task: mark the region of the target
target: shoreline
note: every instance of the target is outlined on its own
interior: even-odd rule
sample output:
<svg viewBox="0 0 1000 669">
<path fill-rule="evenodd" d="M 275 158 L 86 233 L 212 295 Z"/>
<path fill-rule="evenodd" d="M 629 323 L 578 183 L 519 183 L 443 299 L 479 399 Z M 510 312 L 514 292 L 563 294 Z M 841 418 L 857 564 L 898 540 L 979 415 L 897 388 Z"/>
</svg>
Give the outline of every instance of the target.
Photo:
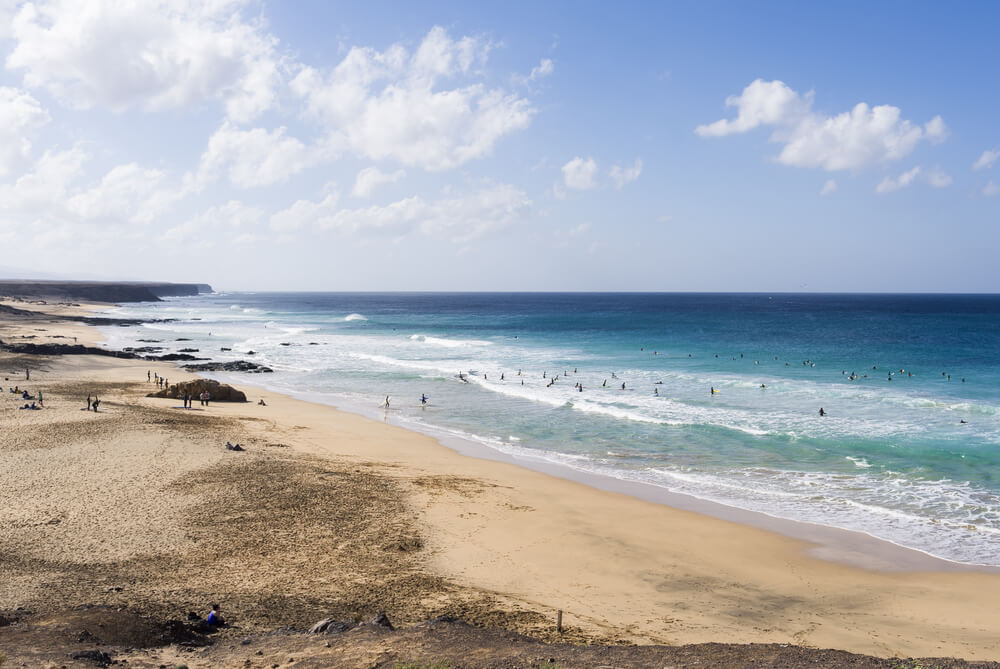
<svg viewBox="0 0 1000 669">
<path fill-rule="evenodd" d="M 993 604 L 1000 595 L 1000 578 L 980 570 L 935 570 L 871 571 L 811 555 L 808 542 L 736 522 L 533 470 L 520 464 L 467 456 L 429 435 L 264 389 L 258 393 L 268 404 L 215 405 L 203 413 L 219 421 L 237 421 L 252 439 L 253 458 L 279 438 L 290 453 L 324 462 L 347 462 L 398 482 L 420 528 L 419 561 L 437 577 L 550 615 L 557 609 L 566 611 L 568 621 L 593 635 L 643 643 L 692 643 L 721 640 L 744 643 L 780 643 L 837 648 L 883 656 L 951 656 L 1000 659 L 1000 645 L 993 632 L 1000 620 Z M 112 359 L 72 361 L 53 358 L 58 373 L 89 374 L 108 379 L 130 379 L 146 368 L 168 370 L 172 381 L 198 377 L 170 363 Z M 171 410 L 169 401 L 136 397 L 139 406 Z M 30 419 L 48 419 L 47 410 Z M 89 334 L 100 333 L 95 327 L 83 326 Z M 31 508 L 17 511 L 30 517 Z"/>
<path fill-rule="evenodd" d="M 922 572 L 926 571 L 1000 573 L 1000 566 L 967 563 L 946 559 L 863 532 L 834 526 L 782 517 L 726 504 L 687 493 L 673 491 L 658 485 L 575 468 L 568 464 L 553 462 L 540 456 L 535 458 L 508 453 L 432 426 L 425 428 L 387 415 L 380 419 L 378 410 L 366 409 L 332 397 L 329 402 L 311 397 L 305 392 L 295 392 L 268 386 L 261 377 L 217 372 L 205 372 L 200 375 L 231 384 L 240 384 L 283 395 L 305 402 L 356 415 L 375 422 L 384 422 L 414 433 L 429 437 L 461 456 L 509 464 L 535 472 L 581 484 L 597 490 L 623 494 L 641 500 L 748 526 L 812 544 L 806 551 L 808 555 L 824 560 L 868 570 L 888 572 Z"/>
</svg>

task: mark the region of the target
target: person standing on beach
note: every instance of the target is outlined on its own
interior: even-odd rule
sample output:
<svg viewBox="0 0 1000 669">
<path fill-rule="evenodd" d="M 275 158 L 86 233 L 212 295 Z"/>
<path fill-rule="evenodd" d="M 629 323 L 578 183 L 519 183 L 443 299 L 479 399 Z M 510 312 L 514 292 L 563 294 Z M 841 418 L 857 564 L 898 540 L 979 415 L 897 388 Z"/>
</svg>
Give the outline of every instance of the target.
<svg viewBox="0 0 1000 669">
<path fill-rule="evenodd" d="M 151 379 L 151 373 L 148 369 L 147 371 L 147 381 L 148 383 Z"/>
<path fill-rule="evenodd" d="M 94 412 L 97 413 L 98 411 L 98 406 L 100 402 L 99 398 L 95 396 L 92 403 L 92 407 Z"/>
<path fill-rule="evenodd" d="M 30 369 L 26 368 L 25 371 L 26 376 L 26 380 L 30 380 Z"/>
<path fill-rule="evenodd" d="M 210 396 L 211 398 L 210 393 L 206 390 L 204 393 L 205 398 L 204 396 L 205 401 L 204 403 L 207 408 L 209 406 Z"/>
<path fill-rule="evenodd" d="M 38 405 L 40 406 L 44 406 L 43 398 L 43 394 L 41 390 L 39 390 L 37 394 L 38 398 Z"/>
</svg>

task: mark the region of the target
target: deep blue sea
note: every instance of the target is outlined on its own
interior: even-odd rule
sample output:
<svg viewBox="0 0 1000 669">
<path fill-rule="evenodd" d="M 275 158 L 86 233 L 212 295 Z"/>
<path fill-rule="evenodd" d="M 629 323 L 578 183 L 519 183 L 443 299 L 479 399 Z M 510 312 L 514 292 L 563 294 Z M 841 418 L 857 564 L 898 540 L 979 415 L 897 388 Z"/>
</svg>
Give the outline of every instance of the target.
<svg viewBox="0 0 1000 669">
<path fill-rule="evenodd" d="M 387 394 L 393 420 L 417 430 L 465 439 L 521 458 L 542 459 L 584 471 L 648 483 L 739 508 L 866 533 L 949 560 L 1000 566 L 1000 295 L 633 294 L 221 293 L 155 303 L 129 304 L 113 310 L 116 315 L 177 320 L 134 328 L 105 328 L 109 347 L 135 346 L 138 339 L 158 339 L 169 350 L 196 348 L 216 360 L 247 359 L 275 368 L 275 374 L 239 376 L 242 387 L 252 382 L 370 415 L 380 415 Z"/>
</svg>

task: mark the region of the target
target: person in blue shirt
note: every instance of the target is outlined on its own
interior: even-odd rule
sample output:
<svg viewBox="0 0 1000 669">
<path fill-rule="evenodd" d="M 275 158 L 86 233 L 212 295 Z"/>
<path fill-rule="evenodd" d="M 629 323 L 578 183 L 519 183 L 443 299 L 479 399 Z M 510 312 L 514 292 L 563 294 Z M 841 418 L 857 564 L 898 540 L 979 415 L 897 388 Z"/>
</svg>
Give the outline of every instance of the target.
<svg viewBox="0 0 1000 669">
<path fill-rule="evenodd" d="M 225 623 L 219 611 L 219 604 L 212 604 L 211 610 L 206 620 L 206 623 L 211 626 L 221 626 Z"/>
</svg>

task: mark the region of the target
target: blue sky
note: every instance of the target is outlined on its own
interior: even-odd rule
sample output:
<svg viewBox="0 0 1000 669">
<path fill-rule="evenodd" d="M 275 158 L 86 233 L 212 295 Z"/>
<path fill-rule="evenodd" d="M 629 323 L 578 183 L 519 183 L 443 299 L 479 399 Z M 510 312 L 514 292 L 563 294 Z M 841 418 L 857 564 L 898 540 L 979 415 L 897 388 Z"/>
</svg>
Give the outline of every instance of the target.
<svg viewBox="0 0 1000 669">
<path fill-rule="evenodd" d="M 1000 140 L 994 35 L 1000 8 L 986 1 L 945 7 L 928 3 L 467 3 L 193 2 L 0 2 L 0 273 L 209 282 L 223 289 L 280 290 L 999 291 L 994 255 L 1000 246 Z"/>
</svg>

